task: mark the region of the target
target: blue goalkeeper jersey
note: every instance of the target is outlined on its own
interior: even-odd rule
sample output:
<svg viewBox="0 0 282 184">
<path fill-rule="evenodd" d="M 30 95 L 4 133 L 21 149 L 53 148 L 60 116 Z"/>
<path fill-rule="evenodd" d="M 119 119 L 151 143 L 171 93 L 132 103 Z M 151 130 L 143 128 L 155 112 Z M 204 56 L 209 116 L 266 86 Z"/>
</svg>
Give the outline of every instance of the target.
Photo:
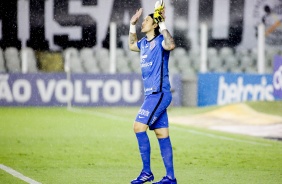
<svg viewBox="0 0 282 184">
<path fill-rule="evenodd" d="M 161 34 L 149 41 L 148 42 L 146 37 L 144 37 L 140 40 L 137 43 L 137 45 L 140 50 L 140 62 L 142 74 L 145 95 L 147 95 L 151 94 L 155 92 L 170 92 L 170 88 L 169 73 L 168 67 L 169 57 L 170 51 L 168 51 L 164 50 L 162 46 L 162 42 L 165 38 Z"/>
</svg>

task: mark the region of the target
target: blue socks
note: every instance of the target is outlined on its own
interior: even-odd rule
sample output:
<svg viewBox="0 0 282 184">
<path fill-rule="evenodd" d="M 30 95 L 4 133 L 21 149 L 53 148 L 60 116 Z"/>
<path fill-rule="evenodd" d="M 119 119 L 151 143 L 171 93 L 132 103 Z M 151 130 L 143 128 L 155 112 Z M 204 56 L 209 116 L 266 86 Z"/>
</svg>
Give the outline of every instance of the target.
<svg viewBox="0 0 282 184">
<path fill-rule="evenodd" d="M 139 149 L 141 157 L 143 164 L 143 171 L 147 173 L 151 173 L 150 160 L 150 155 L 151 151 L 150 142 L 146 131 L 144 132 L 140 132 L 136 133 L 136 135 L 138 142 Z"/>
<path fill-rule="evenodd" d="M 174 173 L 173 158 L 172 147 L 170 139 L 170 137 L 166 137 L 168 138 L 160 138 L 158 139 L 160 147 L 161 154 L 163 159 L 164 165 L 166 169 L 167 175 L 170 179 L 174 179 L 175 178 Z"/>
<path fill-rule="evenodd" d="M 166 137 L 168 138 L 160 138 L 158 139 L 161 153 L 163 159 L 164 165 L 166 169 L 166 175 L 171 179 L 175 179 L 174 173 L 173 158 L 172 147 L 170 139 L 170 137 Z M 150 159 L 150 155 L 151 151 L 150 142 L 146 131 L 144 132 L 140 132 L 136 133 L 136 135 L 138 142 L 139 149 L 141 157 L 143 164 L 143 171 L 147 173 L 151 173 Z"/>
</svg>

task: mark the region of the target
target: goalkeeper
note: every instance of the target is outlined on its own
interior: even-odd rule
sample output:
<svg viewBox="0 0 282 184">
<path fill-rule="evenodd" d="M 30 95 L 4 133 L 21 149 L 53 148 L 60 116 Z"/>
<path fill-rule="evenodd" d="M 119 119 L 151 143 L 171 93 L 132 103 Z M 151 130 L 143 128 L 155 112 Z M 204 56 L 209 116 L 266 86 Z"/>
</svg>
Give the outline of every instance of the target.
<svg viewBox="0 0 282 184">
<path fill-rule="evenodd" d="M 136 117 L 133 128 L 137 138 L 141 159 L 143 164 L 143 168 L 139 176 L 135 179 L 131 181 L 131 184 L 140 184 L 154 180 L 154 176 L 151 170 L 150 161 L 150 151 L 151 153 L 150 142 L 147 133 L 147 129 L 153 130 L 155 133 L 159 143 L 161 153 L 166 171 L 166 175 L 159 181 L 154 184 L 160 184 L 164 183 L 169 184 L 178 184 L 174 175 L 173 156 L 172 147 L 169 135 L 168 124 L 167 107 L 170 105 L 172 98 L 170 87 L 168 65 L 170 51 L 175 48 L 174 40 L 168 31 L 165 24 L 165 8 L 163 2 L 156 2 L 155 12 L 146 16 L 142 23 L 141 32 L 147 35 L 138 41 L 135 26 L 142 14 L 142 8 L 136 11 L 136 14 L 132 16 L 130 21 L 129 42 L 129 48 L 133 51 L 140 52 L 140 63 L 142 74 L 144 89 L 144 101 Z"/>
</svg>

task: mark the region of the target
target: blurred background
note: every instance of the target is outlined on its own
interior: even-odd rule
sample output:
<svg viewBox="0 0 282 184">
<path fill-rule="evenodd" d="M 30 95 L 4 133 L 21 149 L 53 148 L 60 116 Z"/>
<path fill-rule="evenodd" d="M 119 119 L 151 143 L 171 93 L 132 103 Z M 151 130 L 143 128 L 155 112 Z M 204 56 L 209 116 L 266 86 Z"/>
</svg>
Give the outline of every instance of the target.
<svg viewBox="0 0 282 184">
<path fill-rule="evenodd" d="M 144 11 L 141 20 L 148 14 L 154 11 L 155 1 L 140 0 L 11 0 L 9 1 L 0 1 L 0 106 L 7 106 L 21 105 L 34 106 L 74 105 L 81 106 L 116 106 L 123 105 L 132 106 L 139 105 L 142 101 L 142 83 L 140 77 L 139 54 L 129 51 L 127 42 L 129 29 L 129 20 L 138 8 L 142 7 Z M 219 105 L 247 101 L 267 101 L 282 100 L 282 94 L 282 4 L 281 0 L 164 0 L 166 4 L 166 26 L 175 39 L 177 47 L 171 54 L 169 64 L 174 98 L 173 105 L 178 106 L 200 106 Z M 137 25 L 137 33 L 140 32 L 141 19 Z M 138 38 L 145 36 L 138 33 Z"/>
</svg>

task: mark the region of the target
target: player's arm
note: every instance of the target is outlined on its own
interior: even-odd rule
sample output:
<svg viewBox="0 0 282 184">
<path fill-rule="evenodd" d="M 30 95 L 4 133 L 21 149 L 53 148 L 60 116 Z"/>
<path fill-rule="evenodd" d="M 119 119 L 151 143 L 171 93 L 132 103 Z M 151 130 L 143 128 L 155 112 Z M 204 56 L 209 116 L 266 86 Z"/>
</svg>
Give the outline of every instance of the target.
<svg viewBox="0 0 282 184">
<path fill-rule="evenodd" d="M 165 50 L 173 50 L 175 47 L 175 43 L 173 38 L 167 29 L 165 23 L 165 6 L 163 0 L 159 1 L 157 1 L 155 5 L 154 20 L 159 25 L 160 29 L 161 32 L 164 38 L 162 45 Z"/>
<path fill-rule="evenodd" d="M 163 48 L 166 50 L 173 50 L 175 47 L 175 42 L 173 38 L 169 32 L 166 28 L 165 29 L 159 28 L 161 29 L 161 33 L 163 34 L 164 38 L 163 42 L 162 43 Z M 164 24 L 164 22 L 161 22 L 159 25 L 161 28 L 161 25 L 160 24 Z M 165 27 L 165 25 L 163 26 Z"/>
<path fill-rule="evenodd" d="M 137 35 L 136 33 L 131 33 L 130 31 L 129 36 L 129 48 L 131 51 L 135 51 L 138 52 L 139 50 L 138 46 L 137 45 L 137 40 L 138 42 Z"/>
<path fill-rule="evenodd" d="M 142 8 L 140 8 L 140 9 L 136 11 L 136 12 L 131 19 L 130 22 L 129 39 L 128 38 L 129 44 L 129 49 L 133 51 L 138 51 L 136 52 L 140 51 L 140 50 L 137 45 L 138 40 L 136 32 L 136 24 L 140 17 L 142 13 Z"/>
</svg>

